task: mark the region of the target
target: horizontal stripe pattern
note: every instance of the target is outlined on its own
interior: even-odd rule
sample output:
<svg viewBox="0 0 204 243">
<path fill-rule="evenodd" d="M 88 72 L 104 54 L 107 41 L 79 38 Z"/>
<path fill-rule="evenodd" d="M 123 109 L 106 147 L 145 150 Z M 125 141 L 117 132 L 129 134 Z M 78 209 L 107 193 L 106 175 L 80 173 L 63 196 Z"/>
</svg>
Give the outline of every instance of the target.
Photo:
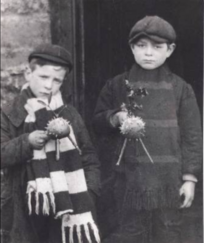
<svg viewBox="0 0 204 243">
<path fill-rule="evenodd" d="M 66 178 L 68 185 L 69 189 L 69 193 L 72 194 L 83 192 L 87 191 L 87 186 L 85 182 L 84 184 L 85 178 L 85 177 L 83 169 L 79 169 L 79 170 L 72 172 L 67 172 L 66 174 Z"/>
<path fill-rule="evenodd" d="M 163 120 L 145 119 L 145 125 L 151 127 L 155 127 L 164 128 L 169 127 L 167 128 L 172 127 L 178 127 L 178 124 L 176 119 Z"/>
<path fill-rule="evenodd" d="M 82 168 L 82 165 L 81 158 L 77 150 L 75 148 L 74 150 L 70 150 L 65 152 L 60 153 L 60 157 L 59 161 L 56 161 L 56 152 L 54 151 L 47 153 L 47 157 L 50 171 L 53 171 L 60 170 L 62 167 L 65 172 L 72 172 Z M 74 163 L 71 162 L 74 161 Z"/>
<path fill-rule="evenodd" d="M 71 209 L 73 210 L 73 214 L 79 214 L 84 213 L 90 211 L 90 208 L 92 208 L 92 202 L 90 197 L 87 191 L 85 192 L 78 193 L 74 194 L 70 194 L 62 191 L 60 192 L 55 193 L 56 212 L 58 212 L 63 211 L 67 209 Z"/>
<path fill-rule="evenodd" d="M 93 220 L 90 212 L 84 212 L 86 213 L 77 214 L 79 215 L 74 215 L 64 216 L 63 219 L 63 225 L 66 227 L 71 227 L 75 225 L 82 225 L 87 224 L 93 222 Z M 71 217 L 71 221 L 70 219 Z"/>
<path fill-rule="evenodd" d="M 43 193 L 52 192 L 52 186 L 51 179 L 49 178 L 37 178 L 36 181 L 37 190 L 39 193 Z"/>
<path fill-rule="evenodd" d="M 40 160 L 34 159 L 36 160 L 33 160 L 31 161 L 32 165 L 32 169 L 34 174 L 36 178 L 41 177 L 39 178 L 50 177 L 49 173 L 49 169 L 46 159 Z"/>
<path fill-rule="evenodd" d="M 56 211 L 58 213 L 62 212 L 63 211 L 69 210 L 73 210 L 73 204 L 70 196 L 68 192 L 58 192 L 54 194 L 55 199 Z"/>
<path fill-rule="evenodd" d="M 44 147 L 40 150 L 34 150 L 33 153 L 33 159 L 36 160 L 41 160 L 46 159 L 45 147 L 44 149 Z"/>
<path fill-rule="evenodd" d="M 143 88 L 155 90 L 172 90 L 173 88 L 172 84 L 165 81 L 155 82 L 153 82 L 149 81 L 151 82 L 144 81 L 146 82 L 142 81 L 138 81 L 134 83 L 131 83 L 131 86 L 134 88 L 141 88 L 141 87 Z"/>
<path fill-rule="evenodd" d="M 87 192 L 83 192 L 74 194 L 70 194 L 70 198 L 73 206 L 74 212 L 74 214 L 79 214 L 84 213 L 90 211 L 90 210 L 93 206 L 93 203 L 90 196 L 88 192 L 86 191 Z"/>
<path fill-rule="evenodd" d="M 69 138 L 65 137 L 66 138 L 63 138 L 59 140 L 58 139 L 59 144 L 60 152 L 62 152 L 75 149 L 75 148 L 71 142 Z M 57 140 L 53 140 L 51 139 L 46 143 L 45 148 L 46 153 L 53 151 L 55 151 L 56 141 Z"/>
<path fill-rule="evenodd" d="M 50 177 L 52 181 L 52 185 L 54 193 L 65 191 L 68 191 L 68 185 L 66 179 L 66 177 L 64 171 L 55 171 L 50 173 Z"/>
</svg>

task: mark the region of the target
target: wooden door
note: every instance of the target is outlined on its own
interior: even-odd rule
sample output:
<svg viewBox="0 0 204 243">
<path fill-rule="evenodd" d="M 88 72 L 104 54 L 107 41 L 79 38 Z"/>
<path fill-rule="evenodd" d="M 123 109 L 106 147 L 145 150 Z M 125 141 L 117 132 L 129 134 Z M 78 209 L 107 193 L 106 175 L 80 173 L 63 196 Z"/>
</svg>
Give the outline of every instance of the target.
<svg viewBox="0 0 204 243">
<path fill-rule="evenodd" d="M 136 21 L 142 18 L 146 15 L 159 15 L 171 23 L 174 27 L 178 35 L 177 48 L 173 55 L 169 60 L 169 64 L 172 70 L 183 78 L 192 85 L 196 94 L 199 106 L 202 113 L 202 108 L 203 64 L 203 11 L 202 0 L 120 0 L 49 0 L 50 4 L 51 18 L 51 25 L 52 43 L 59 44 L 69 49 L 72 54 L 74 69 L 63 89 L 66 99 L 72 103 L 81 112 L 91 130 L 91 120 L 99 92 L 107 80 L 115 75 L 123 72 L 129 68 L 133 62 L 133 58 L 128 45 L 128 39 L 129 31 Z"/>
<path fill-rule="evenodd" d="M 170 68 L 177 74 L 184 78 L 186 81 L 192 85 L 197 97 L 198 103 L 202 113 L 202 99 L 203 95 L 202 91 L 203 79 L 203 30 L 202 21 L 203 15 L 202 0 L 147 0 L 84 0 L 84 30 L 85 36 L 84 40 L 85 54 L 85 108 L 86 120 L 88 124 L 93 112 L 98 95 L 106 80 L 127 70 L 133 64 L 133 58 L 128 45 L 128 36 L 131 28 L 135 22 L 147 15 L 158 15 L 171 23 L 174 27 L 178 35 L 177 46 L 176 50 L 169 61 Z"/>
</svg>

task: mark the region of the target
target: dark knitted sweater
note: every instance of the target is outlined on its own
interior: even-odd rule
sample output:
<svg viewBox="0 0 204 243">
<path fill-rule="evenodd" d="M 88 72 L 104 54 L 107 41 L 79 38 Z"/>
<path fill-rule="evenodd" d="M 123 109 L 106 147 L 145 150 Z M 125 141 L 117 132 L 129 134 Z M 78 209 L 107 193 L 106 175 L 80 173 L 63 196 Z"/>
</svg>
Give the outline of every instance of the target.
<svg viewBox="0 0 204 243">
<path fill-rule="evenodd" d="M 145 88 L 150 94 L 142 98 L 138 95 L 136 102 L 144 108 L 137 110 L 135 115 L 141 117 L 146 124 L 145 129 L 146 131 L 143 140 L 155 164 L 151 163 L 140 143 L 133 139 L 128 141 L 123 157 L 120 168 L 120 184 L 116 183 L 116 191 L 123 191 L 123 205 L 127 205 L 139 209 L 144 208 L 148 209 L 162 207 L 178 207 L 180 202 L 179 195 L 179 191 L 182 181 L 182 175 L 187 174 L 192 174 L 197 177 L 201 169 L 202 155 L 202 144 L 200 116 L 194 93 L 190 85 L 174 74 L 170 72 L 166 65 L 154 70 L 144 70 L 135 64 L 129 72 L 117 76 L 107 82 L 99 97 L 94 116 L 94 124 L 96 131 L 106 134 L 109 148 L 110 167 L 113 168 L 118 158 L 124 139 L 121 134 L 119 129 L 111 126 L 110 119 L 111 115 L 118 111 L 122 103 L 127 103 L 127 96 L 125 84 L 125 79 L 127 79 L 134 89 L 139 88 Z"/>
</svg>

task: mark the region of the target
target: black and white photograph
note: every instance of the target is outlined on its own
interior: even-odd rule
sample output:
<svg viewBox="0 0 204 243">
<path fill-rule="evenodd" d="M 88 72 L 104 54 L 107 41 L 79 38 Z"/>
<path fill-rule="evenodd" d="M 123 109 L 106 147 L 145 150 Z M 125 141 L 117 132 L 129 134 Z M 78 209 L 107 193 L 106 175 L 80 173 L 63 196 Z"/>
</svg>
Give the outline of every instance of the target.
<svg viewBox="0 0 204 243">
<path fill-rule="evenodd" d="M 203 10 L 204 4 L 202 0 L 1 0 L 1 178 L 0 234 L 2 243 L 203 243 L 203 52 L 203 41 L 204 33 Z"/>
</svg>

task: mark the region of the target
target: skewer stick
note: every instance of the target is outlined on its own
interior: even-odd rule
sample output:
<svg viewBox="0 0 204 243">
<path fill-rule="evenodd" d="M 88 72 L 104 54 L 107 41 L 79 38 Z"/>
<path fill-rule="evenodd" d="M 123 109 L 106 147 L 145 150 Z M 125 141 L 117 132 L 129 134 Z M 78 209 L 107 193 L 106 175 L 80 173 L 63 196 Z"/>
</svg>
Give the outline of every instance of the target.
<svg viewBox="0 0 204 243">
<path fill-rule="evenodd" d="M 150 155 L 147 149 L 146 148 L 146 147 L 143 142 L 141 138 L 139 138 L 139 140 L 148 157 L 150 159 L 151 163 L 154 163 L 153 160 Z"/>
<path fill-rule="evenodd" d="M 56 148 L 56 160 L 58 161 L 60 158 L 60 144 L 58 143 L 60 143 L 58 139 L 55 140 Z"/>
<path fill-rule="evenodd" d="M 82 152 L 78 146 L 71 137 L 72 136 L 68 136 L 69 139 L 73 145 L 78 151 L 81 156 Z"/>
<path fill-rule="evenodd" d="M 119 166 L 123 155 L 124 153 L 125 147 L 126 149 L 127 142 L 127 138 L 125 138 L 122 148 L 120 153 L 119 158 L 116 164 L 117 165 Z"/>
</svg>

